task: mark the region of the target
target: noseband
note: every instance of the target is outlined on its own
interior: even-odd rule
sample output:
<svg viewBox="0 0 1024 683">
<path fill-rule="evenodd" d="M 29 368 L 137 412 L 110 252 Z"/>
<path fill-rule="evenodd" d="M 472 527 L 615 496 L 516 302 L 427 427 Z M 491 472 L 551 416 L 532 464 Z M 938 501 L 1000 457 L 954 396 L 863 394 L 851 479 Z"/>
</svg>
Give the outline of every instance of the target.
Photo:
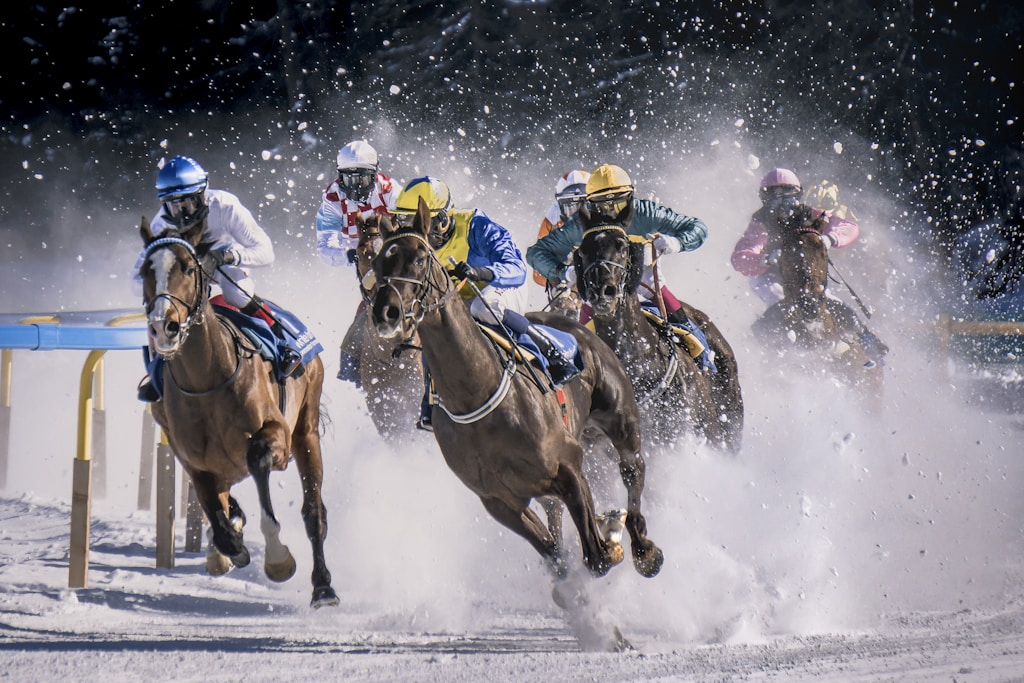
<svg viewBox="0 0 1024 683">
<path fill-rule="evenodd" d="M 148 260 L 155 251 L 174 245 L 178 245 L 184 248 L 192 260 L 195 266 L 195 300 L 190 303 L 167 291 L 159 292 L 151 300 L 143 301 L 147 318 L 152 312 L 158 299 L 166 299 L 175 310 L 180 306 L 186 309 L 186 316 L 180 326 L 178 347 L 184 342 L 190 330 L 193 325 L 201 325 L 203 321 L 202 295 L 205 281 L 205 275 L 195 249 L 191 243 L 177 236 L 160 237 L 146 245 L 144 253 L 144 259 Z"/>
</svg>

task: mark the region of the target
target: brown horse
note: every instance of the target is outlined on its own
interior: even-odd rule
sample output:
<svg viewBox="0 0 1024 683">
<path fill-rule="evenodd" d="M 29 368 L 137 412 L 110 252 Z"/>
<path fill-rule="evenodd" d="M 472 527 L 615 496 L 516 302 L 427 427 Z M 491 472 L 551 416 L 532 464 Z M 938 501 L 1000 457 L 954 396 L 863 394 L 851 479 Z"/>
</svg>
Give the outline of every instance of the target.
<svg viewBox="0 0 1024 683">
<path fill-rule="evenodd" d="M 296 571 L 295 559 L 279 539 L 280 526 L 274 514 L 270 497 L 269 472 L 284 469 L 293 456 L 302 481 L 303 497 L 302 514 L 313 553 L 313 607 L 338 604 L 322 546 L 327 532 L 326 512 L 321 497 L 320 402 L 324 373 L 319 355 L 279 387 L 271 361 L 264 360 L 232 323 L 215 313 L 209 299 L 210 281 L 205 260 L 210 244 L 201 242 L 204 220 L 180 234 L 174 230 L 155 237 L 144 217 L 139 229 L 146 248 L 141 270 L 151 349 L 165 358 L 163 399 L 152 406 L 153 416 L 163 429 L 179 462 L 188 474 L 211 527 L 212 537 L 206 561 L 209 574 L 223 574 L 232 566 L 245 567 L 251 559 L 240 532 L 246 518 L 230 492 L 232 486 L 251 474 L 255 482 L 261 507 L 261 527 L 266 543 L 264 570 L 272 581 L 287 581 Z"/>
<path fill-rule="evenodd" d="M 644 435 L 656 445 L 671 445 L 682 433 L 691 433 L 730 453 L 737 453 L 741 446 L 744 422 L 743 405 L 735 356 L 721 333 L 704 312 L 684 304 L 682 310 L 703 332 L 714 354 L 715 373 L 701 368 L 684 345 L 678 343 L 669 326 L 653 322 L 643 311 L 637 294 L 643 271 L 643 242 L 632 241 L 623 228 L 612 225 L 596 225 L 586 230 L 574 257 L 580 295 L 591 305 L 595 332 L 611 347 L 626 369 L 644 416 Z"/>
<path fill-rule="evenodd" d="M 796 226 L 785 226 L 770 240 L 769 249 L 778 251 L 778 262 L 784 298 L 768 308 L 754 324 L 753 330 L 763 342 L 798 360 L 812 357 L 819 368 L 823 361 L 829 374 L 856 391 L 867 408 L 873 412 L 880 411 L 883 391 L 883 367 L 873 362 L 855 330 L 839 321 L 826 295 L 829 261 L 827 250 L 816 225 L 805 221 Z"/>
<path fill-rule="evenodd" d="M 449 467 L 480 499 L 487 511 L 498 521 L 527 540 L 543 556 L 556 576 L 564 577 L 568 571 L 560 542 L 529 507 L 533 498 L 554 497 L 564 502 L 578 530 L 584 562 L 593 575 L 602 576 L 623 559 L 623 548 L 613 539 L 602 536 L 589 485 L 583 473 L 583 450 L 578 439 L 587 423 L 595 424 L 607 435 L 620 455 L 619 469 L 629 497 L 625 524 L 630 536 L 633 562 L 640 575 L 656 576 L 663 561 L 662 551 L 646 537 L 646 522 L 640 508 L 646 467 L 640 452 L 639 413 L 629 381 L 611 350 L 584 327 L 556 314 L 529 314 L 531 322 L 546 324 L 571 334 L 576 339 L 585 367 L 582 374 L 556 393 L 532 367 L 521 366 L 488 339 L 457 295 L 457 288 L 426 239 L 431 217 L 421 198 L 413 227 L 388 235 L 372 265 L 376 280 L 371 296 L 373 320 L 378 334 L 386 339 L 408 338 L 417 331 L 432 374 L 438 400 L 434 413 L 434 434 Z"/>
<path fill-rule="evenodd" d="M 367 409 L 380 436 L 388 442 L 399 443 L 412 437 L 424 390 L 422 364 L 417 339 L 403 345 L 382 339 L 374 333 L 368 307 L 364 301 L 359 306 L 342 346 L 357 362 L 361 387 L 365 395 Z M 392 226 L 389 216 L 377 214 L 367 219 L 357 218 L 359 238 L 356 254 L 356 269 L 360 284 L 360 291 L 365 300 L 368 290 L 372 275 L 370 265 L 382 243 L 382 231 L 390 233 Z"/>
</svg>

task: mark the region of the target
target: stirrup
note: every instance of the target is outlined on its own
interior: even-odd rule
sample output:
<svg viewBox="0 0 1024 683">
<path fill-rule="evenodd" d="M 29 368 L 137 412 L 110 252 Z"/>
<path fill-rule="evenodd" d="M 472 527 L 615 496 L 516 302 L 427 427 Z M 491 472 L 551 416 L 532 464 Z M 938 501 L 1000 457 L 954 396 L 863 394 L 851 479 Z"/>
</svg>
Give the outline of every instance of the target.
<svg viewBox="0 0 1024 683">
<path fill-rule="evenodd" d="M 429 416 L 422 416 L 418 418 L 415 424 L 416 429 L 433 433 L 432 418 Z"/>
</svg>

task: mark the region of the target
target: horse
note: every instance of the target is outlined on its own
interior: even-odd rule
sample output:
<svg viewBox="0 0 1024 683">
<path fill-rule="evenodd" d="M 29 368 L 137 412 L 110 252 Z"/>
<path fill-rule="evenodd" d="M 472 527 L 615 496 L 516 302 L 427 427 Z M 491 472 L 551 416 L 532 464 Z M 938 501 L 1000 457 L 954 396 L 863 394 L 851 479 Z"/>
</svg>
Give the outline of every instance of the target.
<svg viewBox="0 0 1024 683">
<path fill-rule="evenodd" d="M 728 453 L 737 454 L 741 446 L 744 421 L 743 404 L 735 355 L 722 334 L 705 313 L 683 302 L 681 311 L 701 329 L 714 355 L 714 372 L 702 368 L 684 345 L 680 344 L 667 322 L 656 322 L 646 315 L 637 294 L 644 269 L 643 242 L 632 240 L 621 226 L 596 224 L 586 229 L 573 257 L 581 296 L 590 304 L 595 333 L 611 347 L 626 369 L 644 416 L 644 435 L 657 445 L 669 446 L 682 434 L 689 433 Z M 690 334 L 689 342 L 701 342 Z"/>
<path fill-rule="evenodd" d="M 424 385 L 422 364 L 415 339 L 404 345 L 397 345 L 375 335 L 366 302 L 367 291 L 363 281 L 371 271 L 370 265 L 382 242 L 382 231 L 390 232 L 393 225 L 386 214 L 376 214 L 368 219 L 357 217 L 358 243 L 356 249 L 356 269 L 362 299 L 342 346 L 357 362 L 360 385 L 365 394 L 367 410 L 381 438 L 390 443 L 399 443 L 409 439 L 415 433 L 413 428 L 419 414 Z"/>
<path fill-rule="evenodd" d="M 763 344 L 777 348 L 794 359 L 813 357 L 819 365 L 824 361 L 826 371 L 837 380 L 856 391 L 865 407 L 874 414 L 880 410 L 884 382 L 882 366 L 873 361 L 855 329 L 840 322 L 829 303 L 826 294 L 829 264 L 827 249 L 817 227 L 812 223 L 784 226 L 770 239 L 769 248 L 778 251 L 778 265 L 784 297 L 769 307 L 753 324 L 753 330 Z"/>
<path fill-rule="evenodd" d="M 532 367 L 517 365 L 514 353 L 501 352 L 475 321 L 427 239 L 431 214 L 421 198 L 412 226 L 388 234 L 372 264 L 376 280 L 371 293 L 371 313 L 377 334 L 386 339 L 408 339 L 417 331 L 431 371 L 437 398 L 433 419 L 434 435 L 449 469 L 476 495 L 494 519 L 529 542 L 558 580 L 568 576 L 568 565 L 559 536 L 552 534 L 530 507 L 532 499 L 555 498 L 565 504 L 578 531 L 584 564 L 593 576 L 603 576 L 625 556 L 613 533 L 601 534 L 589 483 L 583 474 L 583 450 L 579 439 L 586 424 L 597 425 L 618 451 L 620 475 L 627 491 L 625 526 L 629 534 L 634 566 L 642 576 L 655 577 L 664 561 L 662 550 L 647 538 L 646 520 L 640 509 L 646 466 L 642 456 L 639 412 L 628 377 L 610 349 L 585 327 L 554 313 L 529 313 L 528 320 L 572 334 L 584 364 L 581 375 L 554 392 Z"/>
<path fill-rule="evenodd" d="M 320 438 L 320 402 L 325 372 L 319 356 L 279 385 L 272 362 L 264 359 L 232 322 L 215 311 L 210 301 L 210 262 L 206 259 L 211 245 L 201 241 L 206 219 L 182 232 L 171 230 L 155 236 L 146 217 L 139 226 L 146 254 L 141 267 L 149 344 L 165 360 L 163 398 L 152 406 L 153 417 L 162 428 L 177 459 L 187 473 L 210 526 L 211 541 L 207 552 L 206 569 L 213 576 L 250 564 L 250 555 L 241 535 L 246 518 L 230 489 L 249 475 L 256 484 L 261 512 L 261 529 L 266 543 L 264 571 L 275 582 L 288 581 L 296 572 L 296 561 L 279 537 L 280 528 L 271 503 L 269 478 L 271 470 L 284 470 L 293 456 L 302 481 L 303 501 L 301 512 L 312 547 L 312 607 L 338 605 L 323 551 L 328 524 L 321 494 L 323 472 Z"/>
</svg>

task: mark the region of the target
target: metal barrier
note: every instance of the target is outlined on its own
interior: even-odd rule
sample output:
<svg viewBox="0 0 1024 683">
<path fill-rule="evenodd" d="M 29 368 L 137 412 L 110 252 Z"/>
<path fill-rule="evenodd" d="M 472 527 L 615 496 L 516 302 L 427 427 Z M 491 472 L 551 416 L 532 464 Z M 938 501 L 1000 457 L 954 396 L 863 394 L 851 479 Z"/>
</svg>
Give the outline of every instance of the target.
<svg viewBox="0 0 1024 683">
<path fill-rule="evenodd" d="M 144 313 L 133 309 L 107 311 L 73 312 L 33 315 L 0 314 L 0 488 L 6 487 L 10 443 L 13 349 L 44 350 L 89 350 L 81 375 L 78 406 L 77 443 L 73 471 L 69 567 L 69 588 L 85 587 L 87 583 L 91 504 L 94 473 L 96 477 L 95 494 L 104 495 L 106 488 L 106 419 L 103 398 L 104 389 L 103 358 L 107 350 L 139 350 L 148 343 L 145 327 L 125 327 L 146 320 Z M 157 467 L 163 478 L 157 477 L 157 567 L 173 567 L 174 539 L 173 531 L 175 462 L 166 440 L 161 438 Z M 151 413 L 147 408 L 143 426 L 142 464 L 145 469 L 147 449 L 150 454 L 150 471 L 140 470 L 139 508 L 148 510 L 148 504 L 143 508 L 143 479 L 151 475 L 155 430 Z M 190 505 L 188 550 L 198 550 L 198 543 L 193 541 L 195 525 L 202 525 L 201 516 Z M 183 493 L 192 487 L 184 486 Z"/>
</svg>

